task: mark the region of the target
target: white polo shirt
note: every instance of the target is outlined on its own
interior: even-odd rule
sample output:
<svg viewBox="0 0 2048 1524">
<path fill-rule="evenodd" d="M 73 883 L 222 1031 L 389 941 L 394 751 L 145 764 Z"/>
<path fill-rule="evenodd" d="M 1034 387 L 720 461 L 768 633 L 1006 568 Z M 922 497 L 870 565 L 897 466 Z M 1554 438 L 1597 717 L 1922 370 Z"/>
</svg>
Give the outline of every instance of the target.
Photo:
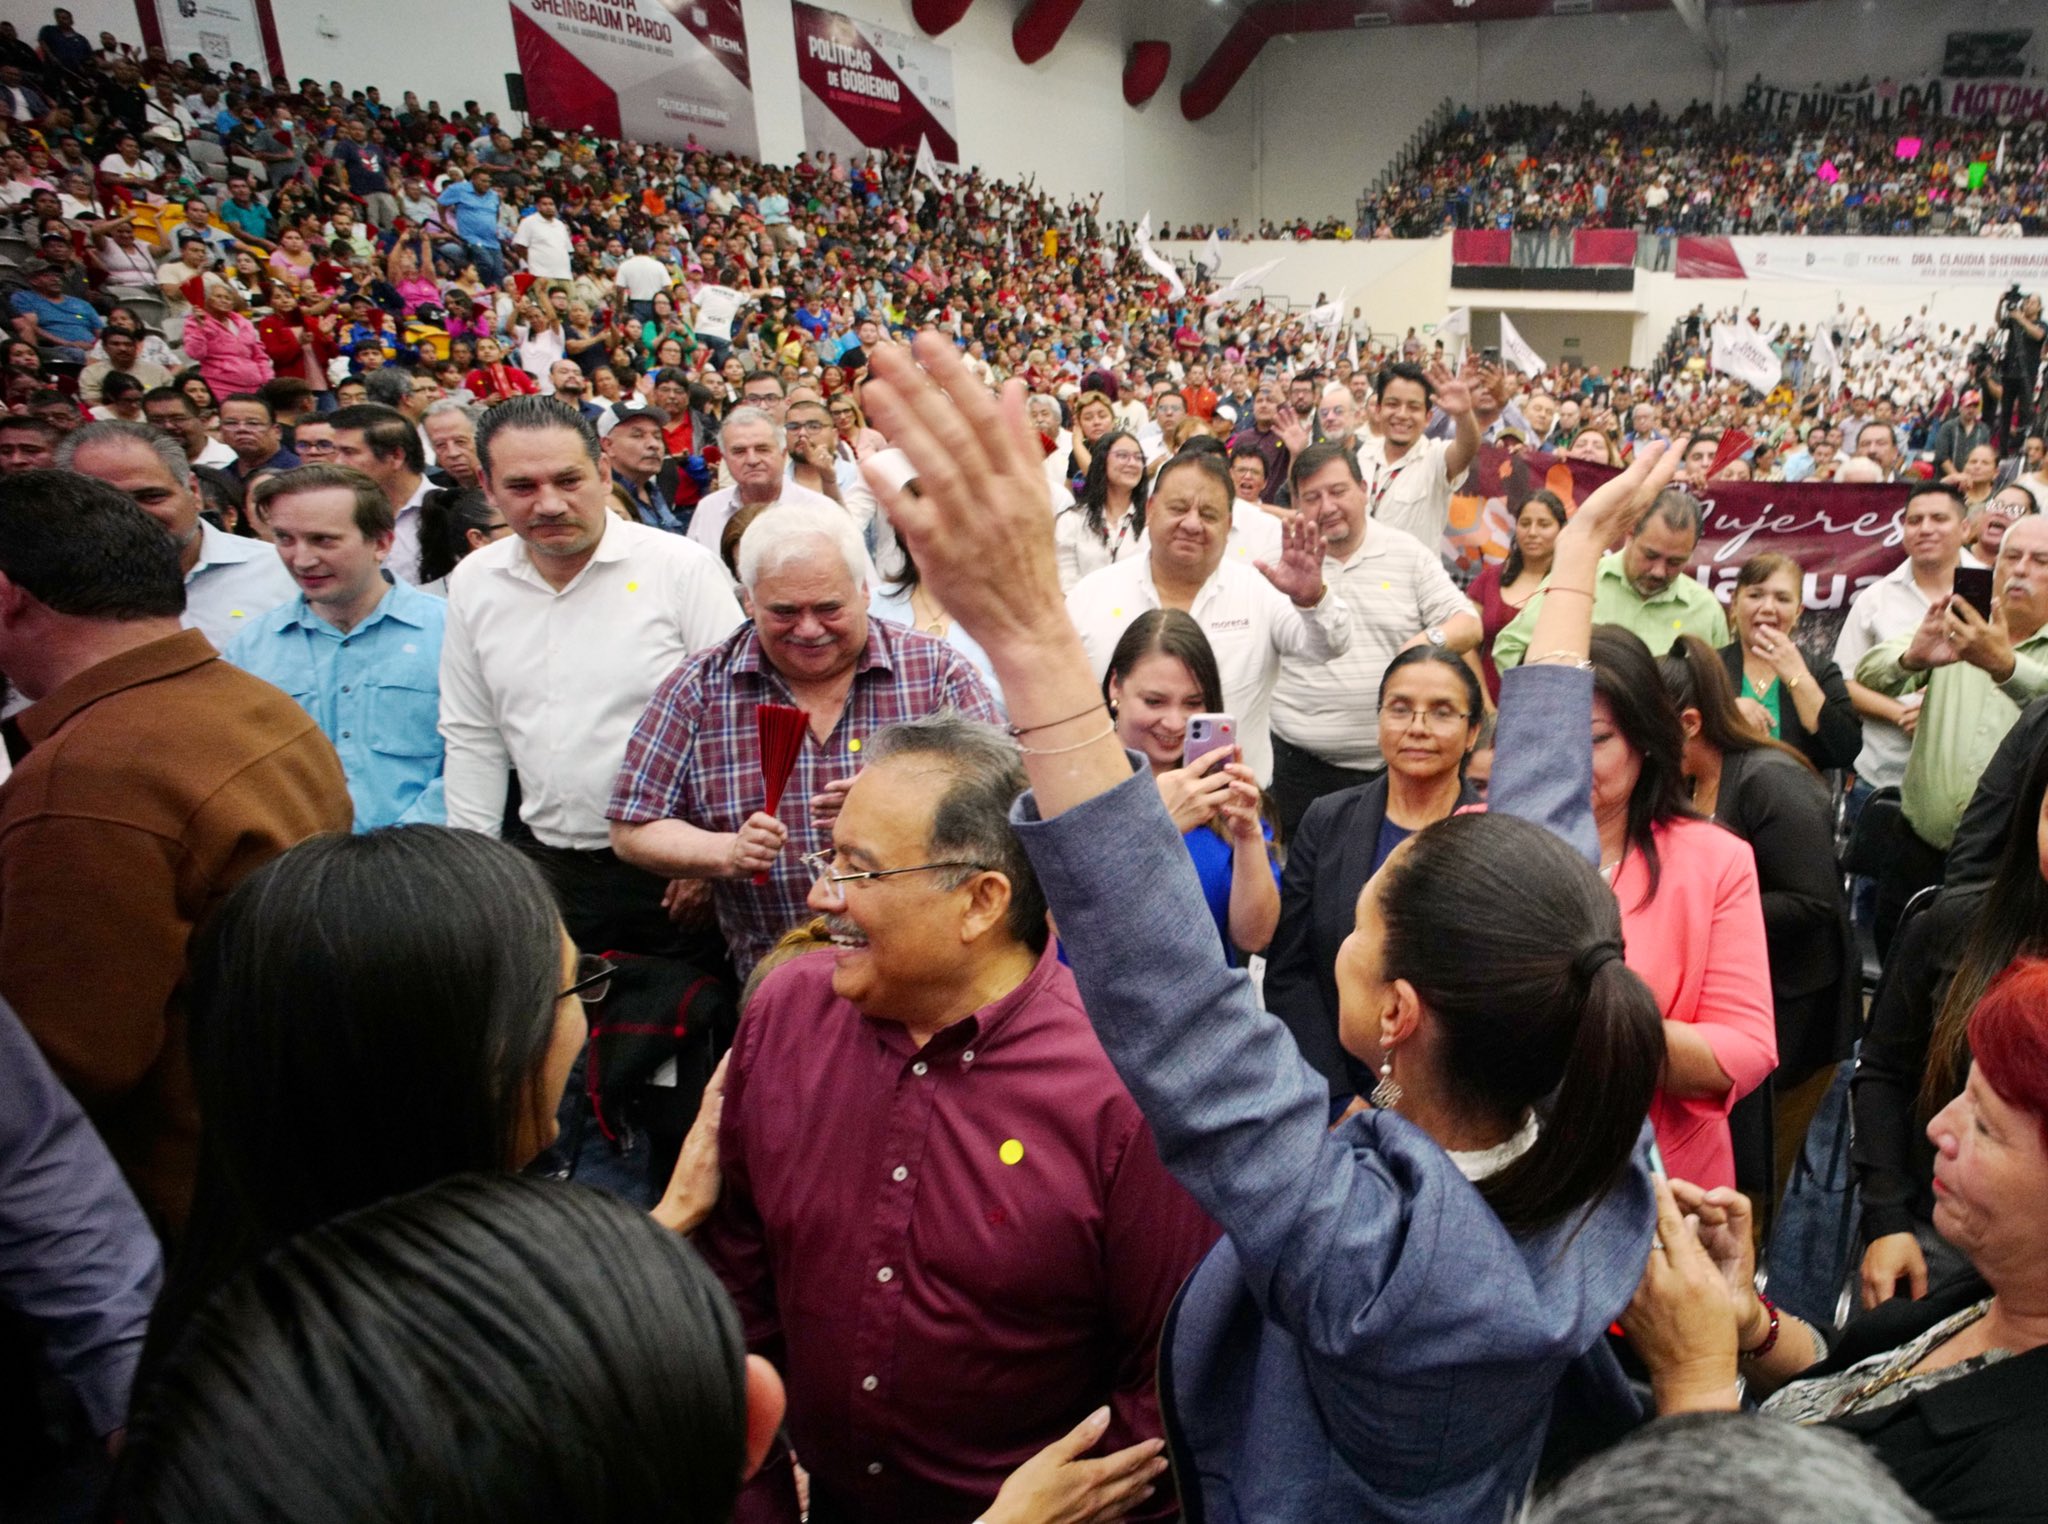
<svg viewBox="0 0 2048 1524">
<path fill-rule="evenodd" d="M 523 218 L 514 233 L 512 242 L 526 248 L 526 266 L 529 273 L 539 279 L 566 280 L 572 278 L 572 238 L 568 225 L 559 218 L 548 219 L 535 212 Z"/>
<path fill-rule="evenodd" d="M 724 528 L 739 509 L 738 486 L 734 485 L 717 491 L 702 499 L 695 508 L 687 534 L 688 538 L 711 552 L 716 561 L 719 557 L 719 547 Z M 790 505 L 819 506 L 840 509 L 844 506 L 821 493 L 797 484 L 785 475 L 781 481 L 781 491 L 773 506 Z M 858 512 L 847 509 L 858 522 Z"/>
<path fill-rule="evenodd" d="M 1283 661 L 1273 703 L 1273 727 L 1286 741 L 1337 767 L 1369 771 L 1385 766 L 1378 743 L 1377 694 L 1386 667 L 1405 644 L 1421 632 L 1475 609 L 1447 575 L 1440 556 L 1397 528 L 1368 520 L 1363 543 L 1346 562 L 1325 559 L 1325 578 L 1349 610 L 1354 636 L 1347 651 L 1327 661 L 1290 657 Z"/>
<path fill-rule="evenodd" d="M 1447 457 L 1454 440 L 1419 438 L 1397 462 L 1388 463 L 1384 438 L 1367 432 L 1358 447 L 1358 458 L 1367 495 L 1369 516 L 1377 523 L 1391 525 L 1433 549 L 1439 546 L 1445 533 L 1452 494 L 1469 473 L 1469 466 L 1454 479 L 1448 475 Z"/>
<path fill-rule="evenodd" d="M 1876 645 L 1912 633 L 1924 619 L 1932 601 L 1915 582 L 1909 558 L 1854 597 L 1831 655 L 1845 676 L 1852 677 L 1863 656 Z M 1863 746 L 1853 767 L 1858 779 L 1876 788 L 1901 786 L 1912 747 L 1912 740 L 1898 725 L 1863 715 Z"/>
<path fill-rule="evenodd" d="M 558 592 L 535 570 L 524 542 L 510 535 L 467 556 L 448 579 L 448 612 L 440 665 L 440 729 L 446 745 L 445 790 L 449 826 L 500 835 L 510 772 L 516 768 L 522 787 L 521 816 L 540 841 L 552 847 L 594 851 L 610 845 L 606 810 L 632 731 L 657 687 L 689 656 L 724 639 L 743 619 L 722 565 L 702 548 L 670 533 L 606 515 L 604 535 L 585 570 Z"/>
<path fill-rule="evenodd" d="M 236 635 L 300 591 L 272 543 L 225 533 L 202 518 L 199 522 L 200 544 L 199 559 L 185 576 L 186 606 L 181 625 L 199 630 L 222 651 Z"/>
<path fill-rule="evenodd" d="M 1271 701 L 1284 656 L 1320 663 L 1344 653 L 1353 641 L 1353 624 L 1344 600 L 1331 589 L 1314 609 L 1301 610 L 1249 565 L 1226 557 L 1195 597 L 1189 612 L 1208 637 L 1218 663 L 1225 709 L 1235 717 L 1245 761 L 1262 783 L 1270 782 L 1273 764 L 1270 731 Z M 1081 636 L 1098 681 L 1105 675 L 1115 646 L 1130 623 L 1147 610 L 1162 607 L 1147 554 L 1127 558 L 1084 577 L 1067 596 L 1068 612 Z"/>
</svg>

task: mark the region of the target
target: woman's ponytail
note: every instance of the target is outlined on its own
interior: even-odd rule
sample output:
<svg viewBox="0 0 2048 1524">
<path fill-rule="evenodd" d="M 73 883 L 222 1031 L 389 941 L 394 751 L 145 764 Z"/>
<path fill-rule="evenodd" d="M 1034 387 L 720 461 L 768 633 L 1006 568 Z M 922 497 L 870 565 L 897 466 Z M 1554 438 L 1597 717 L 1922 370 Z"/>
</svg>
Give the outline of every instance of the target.
<svg viewBox="0 0 2048 1524">
<path fill-rule="evenodd" d="M 1660 1009 L 1648 986 L 1622 961 L 1618 944 L 1598 944 L 1588 952 L 1599 955 L 1611 947 L 1612 956 L 1579 956 L 1569 977 L 1583 992 L 1562 1080 L 1541 1113 L 1537 1141 L 1520 1159 L 1478 1187 L 1511 1232 L 1529 1231 L 1554 1223 L 1611 1190 L 1633 1153 L 1666 1057 Z"/>
</svg>

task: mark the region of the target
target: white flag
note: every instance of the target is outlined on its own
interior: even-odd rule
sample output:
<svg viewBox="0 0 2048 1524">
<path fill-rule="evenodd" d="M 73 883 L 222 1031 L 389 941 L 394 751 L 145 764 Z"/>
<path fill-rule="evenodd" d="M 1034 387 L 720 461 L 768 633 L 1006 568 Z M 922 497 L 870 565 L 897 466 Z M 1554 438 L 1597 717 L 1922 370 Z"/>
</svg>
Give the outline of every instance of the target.
<svg viewBox="0 0 2048 1524">
<path fill-rule="evenodd" d="M 1713 327 L 1710 362 L 1712 370 L 1741 380 L 1761 393 L 1768 393 L 1777 385 L 1782 373 L 1781 362 L 1761 335 L 1746 324 L 1724 323 Z"/>
<path fill-rule="evenodd" d="M 921 174 L 928 178 L 935 188 L 944 189 L 939 174 L 939 168 L 926 135 L 921 133 L 914 166 L 914 175 Z"/>
<path fill-rule="evenodd" d="M 1216 230 L 1212 230 L 1196 263 L 1206 276 L 1213 277 L 1220 269 L 1223 254 L 1221 240 Z"/>
<path fill-rule="evenodd" d="M 1471 330 L 1471 313 L 1469 307 L 1461 307 L 1450 311 L 1437 328 L 1437 336 L 1447 341 L 1447 347 L 1453 360 L 1457 360 L 1469 345 Z"/>
<path fill-rule="evenodd" d="M 1221 288 L 1206 297 L 1207 305 L 1220 305 L 1235 295 L 1251 287 L 1277 267 L 1281 260 L 1277 258 L 1266 263 L 1253 267 L 1234 276 Z"/>
<path fill-rule="evenodd" d="M 1842 374 L 1842 363 L 1831 331 L 1825 324 L 1817 325 L 1808 350 L 1810 368 L 1819 375 L 1825 377 L 1831 392 L 1839 387 Z"/>
<path fill-rule="evenodd" d="M 1547 368 L 1546 364 L 1515 328 L 1507 314 L 1502 313 L 1500 319 L 1502 356 L 1528 377 L 1540 376 Z"/>
<path fill-rule="evenodd" d="M 1176 300 L 1185 293 L 1185 285 L 1175 266 L 1152 247 L 1148 209 L 1142 218 L 1134 235 L 1134 241 L 1142 261 L 1169 282 L 1170 296 Z"/>
</svg>

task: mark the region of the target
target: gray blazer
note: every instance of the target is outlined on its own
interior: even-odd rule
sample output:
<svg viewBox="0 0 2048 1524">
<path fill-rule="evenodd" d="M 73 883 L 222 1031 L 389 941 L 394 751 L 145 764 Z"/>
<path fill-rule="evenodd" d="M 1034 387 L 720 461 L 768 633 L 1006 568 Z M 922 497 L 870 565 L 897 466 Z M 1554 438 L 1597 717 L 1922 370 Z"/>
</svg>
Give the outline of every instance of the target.
<svg viewBox="0 0 2048 1524">
<path fill-rule="evenodd" d="M 1530 1238 L 1514 1239 L 1441 1148 L 1395 1112 L 1366 1112 L 1329 1131 L 1327 1083 L 1219 953 L 1191 863 L 1142 765 L 1130 781 L 1047 823 L 1027 793 L 1013 816 L 1057 918 L 1082 996 L 1106 1050 L 1151 1124 L 1166 1165 L 1227 1232 L 1183 1290 L 1161 1376 L 1184 1505 L 1191 1519 L 1248 1524 L 1462 1524 L 1503 1519 L 1522 1497 L 1536 1468 L 1557 1387 L 1568 1371 L 1604 1360 L 1601 1338 L 1640 1280 L 1655 1220 L 1645 1155 L 1614 1191 L 1572 1220 Z M 1598 843 L 1590 811 L 1590 673 L 1539 665 L 1512 670 L 1504 681 L 1492 806 L 1546 825 L 1597 863 Z"/>
</svg>

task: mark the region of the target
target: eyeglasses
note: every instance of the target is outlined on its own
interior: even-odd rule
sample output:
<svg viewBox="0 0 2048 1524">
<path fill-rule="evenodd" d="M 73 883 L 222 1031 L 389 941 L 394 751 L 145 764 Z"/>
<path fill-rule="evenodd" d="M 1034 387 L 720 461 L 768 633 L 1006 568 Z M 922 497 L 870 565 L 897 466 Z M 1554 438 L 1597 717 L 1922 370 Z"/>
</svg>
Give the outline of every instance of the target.
<svg viewBox="0 0 2048 1524">
<path fill-rule="evenodd" d="M 892 869 L 842 873 L 830 871 L 837 856 L 836 850 L 822 850 L 802 856 L 799 861 L 810 873 L 816 886 L 840 886 L 851 882 L 880 879 L 898 875 L 943 869 L 963 868 L 987 872 L 985 865 L 969 861 L 943 861 Z"/>
<path fill-rule="evenodd" d="M 1438 731 L 1450 731 L 1470 721 L 1471 714 L 1446 704 L 1433 705 L 1426 709 L 1419 709 L 1404 701 L 1398 700 L 1379 706 L 1378 712 L 1382 719 L 1400 728 L 1407 728 L 1420 715 L 1428 729 Z"/>
<path fill-rule="evenodd" d="M 608 995 L 610 981 L 617 971 L 617 966 L 599 955 L 584 953 L 577 957 L 574 982 L 557 996 L 557 1001 L 579 995 L 585 1004 L 600 1002 Z"/>
<path fill-rule="evenodd" d="M 791 435 L 828 432 L 833 427 L 829 422 L 820 420 L 791 421 L 785 425 L 785 432 Z"/>
</svg>

